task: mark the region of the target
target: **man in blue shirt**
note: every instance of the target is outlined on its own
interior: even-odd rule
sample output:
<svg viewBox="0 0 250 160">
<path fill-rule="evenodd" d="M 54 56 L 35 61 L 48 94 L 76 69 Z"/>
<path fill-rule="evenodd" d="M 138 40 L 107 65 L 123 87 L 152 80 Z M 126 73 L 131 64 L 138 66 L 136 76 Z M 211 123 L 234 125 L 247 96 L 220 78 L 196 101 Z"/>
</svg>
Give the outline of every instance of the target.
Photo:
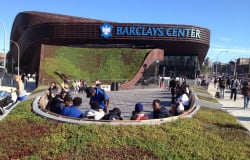
<svg viewBox="0 0 250 160">
<path fill-rule="evenodd" d="M 104 111 L 106 114 L 108 111 L 108 107 L 110 103 L 110 99 L 108 94 L 103 90 L 99 88 L 89 87 L 87 87 L 85 91 L 86 91 L 87 97 L 88 98 L 90 98 L 90 105 L 95 101 L 99 102 L 100 106 L 100 109 Z"/>
<path fill-rule="evenodd" d="M 65 105 L 65 106 L 61 112 L 61 115 L 66 116 L 77 118 L 82 118 L 83 116 L 83 115 L 82 111 L 78 108 L 81 104 L 82 103 L 82 99 L 79 97 L 75 97 L 73 101 L 71 97 L 67 95 L 67 97 L 66 95 L 64 99 Z"/>
</svg>

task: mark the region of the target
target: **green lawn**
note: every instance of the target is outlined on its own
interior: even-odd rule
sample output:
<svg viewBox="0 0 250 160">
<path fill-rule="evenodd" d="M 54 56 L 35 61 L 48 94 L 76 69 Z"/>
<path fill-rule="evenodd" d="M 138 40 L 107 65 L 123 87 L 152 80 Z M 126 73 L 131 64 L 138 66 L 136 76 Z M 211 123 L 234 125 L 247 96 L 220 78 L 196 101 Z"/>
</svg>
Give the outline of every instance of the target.
<svg viewBox="0 0 250 160">
<path fill-rule="evenodd" d="M 205 86 L 200 86 L 192 84 L 188 85 L 192 88 L 200 90 L 207 91 L 207 87 Z"/>
<path fill-rule="evenodd" d="M 46 46 L 44 52 L 44 56 L 43 60 L 41 64 L 41 72 L 45 80 L 49 78 L 48 82 L 54 80 L 58 82 L 61 82 L 62 77 L 67 77 L 71 79 L 84 79 L 88 81 L 93 81 L 98 78 L 102 80 L 106 79 L 111 80 L 118 79 L 125 81 L 131 79 L 137 71 L 142 64 L 145 57 L 149 52 L 149 49 L 137 49 L 115 48 L 76 48 L 66 47 L 50 46 Z"/>
<path fill-rule="evenodd" d="M 195 92 L 202 93 L 202 94 L 211 95 L 210 93 L 209 93 L 205 90 L 198 89 L 196 88 L 192 88 Z"/>
<path fill-rule="evenodd" d="M 0 121 L 1 130 L 0 131 L 0 160 L 17 159 L 87 159 L 183 159 L 187 160 L 204 159 L 249 159 L 250 155 L 250 136 L 242 126 L 237 122 L 235 118 L 224 111 L 202 107 L 194 117 L 181 119 L 174 122 L 160 125 L 143 125 L 139 126 L 121 125 L 117 126 L 105 125 L 79 125 L 55 122 L 35 115 L 31 110 L 31 100 L 20 103 L 3 121 Z"/>
</svg>

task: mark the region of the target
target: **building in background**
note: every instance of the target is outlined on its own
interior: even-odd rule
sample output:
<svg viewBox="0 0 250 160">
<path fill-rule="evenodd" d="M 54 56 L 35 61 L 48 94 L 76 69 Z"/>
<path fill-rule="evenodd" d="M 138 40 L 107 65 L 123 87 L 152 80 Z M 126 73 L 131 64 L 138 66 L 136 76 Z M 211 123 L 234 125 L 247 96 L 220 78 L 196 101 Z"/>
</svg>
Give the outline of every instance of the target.
<svg viewBox="0 0 250 160">
<path fill-rule="evenodd" d="M 224 76 L 229 77 L 227 76 L 232 76 L 236 75 L 240 77 L 244 77 L 248 75 L 249 77 L 250 73 L 250 58 L 237 58 L 239 59 L 234 59 L 230 61 L 228 63 L 216 62 L 215 62 L 212 64 L 213 72 L 214 77 L 216 74 L 216 64 L 217 66 L 217 74 L 220 76 Z"/>
<path fill-rule="evenodd" d="M 3 67 L 4 65 L 5 54 L 1 53 L 0 54 L 0 67 Z"/>
<path fill-rule="evenodd" d="M 237 60 L 236 69 L 236 73 L 241 76 L 243 76 L 250 73 L 250 58 L 238 58 Z"/>
</svg>

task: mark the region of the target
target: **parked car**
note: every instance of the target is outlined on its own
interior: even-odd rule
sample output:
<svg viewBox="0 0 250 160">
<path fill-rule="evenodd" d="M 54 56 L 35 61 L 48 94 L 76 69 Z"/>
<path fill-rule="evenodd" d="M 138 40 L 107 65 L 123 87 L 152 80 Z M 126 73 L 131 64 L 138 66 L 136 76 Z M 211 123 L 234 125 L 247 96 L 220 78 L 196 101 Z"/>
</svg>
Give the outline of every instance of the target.
<svg viewBox="0 0 250 160">
<path fill-rule="evenodd" d="M 12 100 L 12 96 L 11 93 L 10 93 L 6 91 L 0 91 L 0 107 L 3 108 L 9 105 L 9 104 L 15 102 Z"/>
</svg>

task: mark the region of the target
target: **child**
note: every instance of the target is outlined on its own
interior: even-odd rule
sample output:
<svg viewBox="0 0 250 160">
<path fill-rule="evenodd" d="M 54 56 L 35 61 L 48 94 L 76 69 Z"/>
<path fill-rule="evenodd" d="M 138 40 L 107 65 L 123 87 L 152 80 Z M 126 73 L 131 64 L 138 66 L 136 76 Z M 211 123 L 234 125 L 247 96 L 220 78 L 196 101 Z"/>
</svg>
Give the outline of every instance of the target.
<svg viewBox="0 0 250 160">
<path fill-rule="evenodd" d="M 140 103 L 138 103 L 135 105 L 135 109 L 132 113 L 131 121 L 132 120 L 144 120 L 148 119 L 148 117 L 143 111 L 143 105 Z"/>
</svg>

